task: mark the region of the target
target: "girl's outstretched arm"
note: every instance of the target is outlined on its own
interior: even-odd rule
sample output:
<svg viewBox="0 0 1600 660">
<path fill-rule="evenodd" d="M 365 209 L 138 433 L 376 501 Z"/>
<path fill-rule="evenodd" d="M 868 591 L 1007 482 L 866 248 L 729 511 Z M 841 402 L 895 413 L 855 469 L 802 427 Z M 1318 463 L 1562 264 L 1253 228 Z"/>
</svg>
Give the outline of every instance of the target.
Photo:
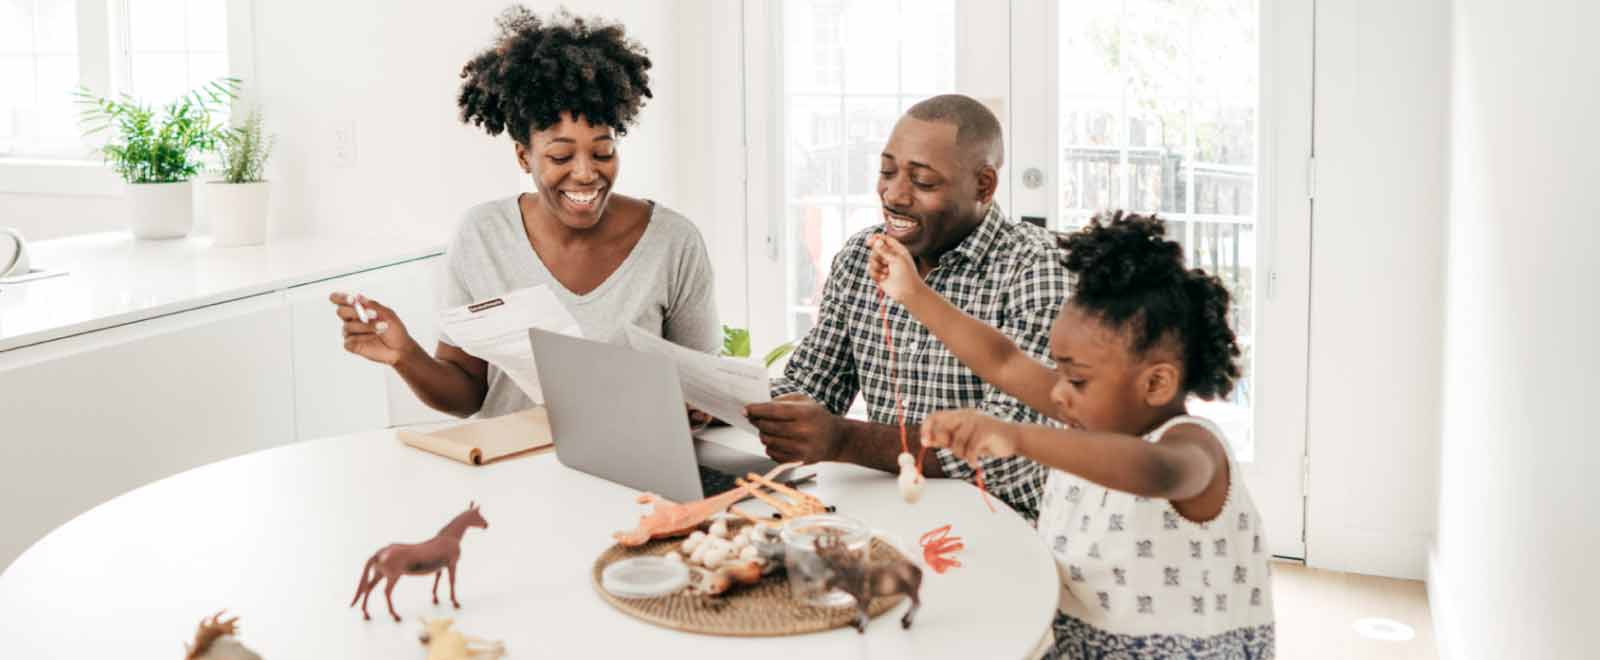
<svg viewBox="0 0 1600 660">
<path fill-rule="evenodd" d="M 1220 440 L 1205 428 L 1195 424 L 1177 424 L 1166 431 L 1155 443 L 1133 435 L 1003 422 L 976 410 L 938 411 L 924 420 L 920 429 L 923 445 L 948 448 L 959 458 L 974 463 L 982 456 L 1006 457 L 1018 454 L 1047 466 L 1069 472 L 1100 485 L 1136 495 L 1181 502 L 1198 496 L 1218 477 L 1228 478 L 1226 455 Z"/>
<path fill-rule="evenodd" d="M 948 302 L 927 286 L 906 249 L 892 238 L 878 234 L 870 239 L 872 254 L 869 260 L 869 273 L 888 296 L 903 305 L 947 347 L 953 355 L 982 379 L 1025 405 L 1053 418 L 1059 418 L 1050 393 L 1057 380 L 1056 374 L 1020 349 L 1000 331 L 968 315 Z"/>
</svg>

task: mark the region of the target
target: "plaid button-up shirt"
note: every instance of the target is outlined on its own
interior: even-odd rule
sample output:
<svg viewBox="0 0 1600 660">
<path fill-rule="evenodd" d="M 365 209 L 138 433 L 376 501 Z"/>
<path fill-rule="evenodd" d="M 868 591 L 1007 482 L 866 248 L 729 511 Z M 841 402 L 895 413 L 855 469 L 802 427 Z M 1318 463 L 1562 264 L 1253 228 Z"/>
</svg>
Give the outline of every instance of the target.
<svg viewBox="0 0 1600 660">
<path fill-rule="evenodd" d="M 983 222 L 959 245 L 942 256 L 925 280 L 930 287 L 964 312 L 1000 330 L 1025 352 L 1048 365 L 1048 331 L 1068 293 L 1069 280 L 1063 253 L 1050 232 L 1027 224 L 1011 222 L 994 203 Z M 880 316 L 879 289 L 867 274 L 869 236 L 882 232 L 879 225 L 854 235 L 835 258 L 824 288 L 817 323 L 797 347 L 781 378 L 772 384 L 773 396 L 803 391 L 835 414 L 844 414 L 858 392 L 863 396 L 870 422 L 897 424 L 890 362 Z M 979 379 L 903 307 L 890 300 L 888 315 L 895 345 L 901 393 L 905 401 L 907 423 L 916 423 L 938 409 L 977 408 L 1000 419 L 1028 423 L 1049 423 L 1047 418 Z M 986 488 L 1031 521 L 1036 517 L 1045 473 L 1041 465 L 1020 457 L 983 460 Z M 944 449 L 934 450 L 946 475 L 973 481 L 975 471 Z"/>
</svg>

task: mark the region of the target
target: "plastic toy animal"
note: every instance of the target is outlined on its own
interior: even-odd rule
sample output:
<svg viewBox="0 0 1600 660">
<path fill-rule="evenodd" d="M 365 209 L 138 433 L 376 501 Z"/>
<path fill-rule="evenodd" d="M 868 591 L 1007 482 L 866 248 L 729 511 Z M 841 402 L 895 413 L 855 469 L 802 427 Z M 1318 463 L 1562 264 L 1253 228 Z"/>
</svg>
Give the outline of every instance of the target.
<svg viewBox="0 0 1600 660">
<path fill-rule="evenodd" d="M 840 589 L 854 598 L 858 613 L 852 625 L 862 634 L 868 622 L 868 608 L 870 599 L 904 593 L 911 599 L 911 606 L 901 620 L 902 628 L 909 629 L 920 606 L 919 592 L 922 575 L 921 569 L 907 561 L 898 559 L 868 564 L 864 558 L 864 550 L 850 551 L 837 536 L 827 535 L 814 539 L 817 556 L 829 571 L 822 586 L 824 590 Z"/>
<path fill-rule="evenodd" d="M 640 494 L 637 501 L 641 504 L 655 504 L 652 512 L 641 517 L 633 530 L 614 532 L 613 537 L 620 545 L 633 547 L 642 545 L 652 540 L 687 535 L 714 515 L 724 512 L 735 503 L 749 496 L 756 486 L 747 483 L 724 493 L 698 501 L 680 504 L 666 500 L 653 493 Z M 769 480 L 784 471 L 802 465 L 796 462 L 778 466 L 765 475 Z"/>
<path fill-rule="evenodd" d="M 364 619 L 371 620 L 367 610 L 367 602 L 373 589 L 381 579 L 387 579 L 385 594 L 389 612 L 397 623 L 401 620 L 392 603 L 392 593 L 400 576 L 434 574 L 433 603 L 439 604 L 437 591 L 441 575 L 448 569 L 451 601 L 455 608 L 461 608 L 455 593 L 456 565 L 460 555 L 460 544 L 465 531 L 471 527 L 487 529 L 488 524 L 473 501 L 468 509 L 454 518 L 432 539 L 416 544 L 391 544 L 380 549 L 365 563 L 351 607 L 360 601 Z"/>
<path fill-rule="evenodd" d="M 427 660 L 473 660 L 480 659 L 491 660 L 503 657 L 505 653 L 504 643 L 497 641 L 489 641 L 467 636 L 452 629 L 453 619 L 444 618 L 431 620 L 423 619 L 424 629 L 419 638 L 428 650 Z"/>
<path fill-rule="evenodd" d="M 202 618 L 197 628 L 194 643 L 185 645 L 186 653 L 185 660 L 261 660 L 261 656 L 242 645 L 236 638 L 238 617 L 220 620 L 225 611 L 220 611 L 209 619 Z"/>
</svg>

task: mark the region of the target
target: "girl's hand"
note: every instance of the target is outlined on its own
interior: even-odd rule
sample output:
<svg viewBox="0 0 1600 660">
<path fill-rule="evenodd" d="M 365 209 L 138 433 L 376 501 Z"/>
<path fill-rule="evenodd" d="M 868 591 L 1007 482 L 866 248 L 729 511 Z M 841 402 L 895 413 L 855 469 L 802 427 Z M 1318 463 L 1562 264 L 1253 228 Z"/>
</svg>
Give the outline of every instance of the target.
<svg viewBox="0 0 1600 660">
<path fill-rule="evenodd" d="M 1020 435 L 1015 433 L 1016 425 L 1007 423 L 973 409 L 934 412 L 921 423 L 921 442 L 927 446 L 948 448 L 957 458 L 977 467 L 980 457 L 992 457 L 1003 458 L 1017 455 L 1020 450 Z"/>
<path fill-rule="evenodd" d="M 877 282 L 886 295 L 898 302 L 904 304 L 907 298 L 925 285 L 912 257 L 902 244 L 890 237 L 879 234 L 870 237 L 868 243 L 871 249 L 868 265 L 868 272 L 872 279 Z"/>
<path fill-rule="evenodd" d="M 349 352 L 382 364 L 394 365 L 409 352 L 421 350 L 393 310 L 377 302 L 357 294 L 335 292 L 330 295 L 330 300 L 336 307 L 336 314 L 343 322 L 344 347 Z M 363 322 L 355 307 L 357 301 L 367 311 L 367 321 Z"/>
</svg>

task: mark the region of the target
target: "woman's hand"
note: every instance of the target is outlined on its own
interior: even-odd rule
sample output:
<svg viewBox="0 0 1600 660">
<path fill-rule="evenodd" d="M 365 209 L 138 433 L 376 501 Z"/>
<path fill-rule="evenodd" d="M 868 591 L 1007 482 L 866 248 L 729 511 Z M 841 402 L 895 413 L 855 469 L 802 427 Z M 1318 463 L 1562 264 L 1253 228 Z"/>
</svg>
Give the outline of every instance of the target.
<svg viewBox="0 0 1600 660">
<path fill-rule="evenodd" d="M 992 457 L 1003 458 L 1017 455 L 1020 451 L 1021 437 L 1015 425 L 1004 422 L 974 409 L 938 411 L 924 419 L 921 425 L 921 441 L 925 446 L 948 448 L 957 458 L 977 467 L 980 457 Z"/>
<path fill-rule="evenodd" d="M 349 352 L 382 364 L 393 366 L 408 354 L 418 352 L 422 350 L 410 336 L 404 324 L 392 310 L 377 302 L 357 294 L 335 292 L 330 295 L 330 300 L 336 307 L 336 314 L 343 322 L 344 348 Z M 367 320 L 363 323 L 356 308 L 357 303 L 367 312 Z"/>
<path fill-rule="evenodd" d="M 879 233 L 869 238 L 868 243 L 871 249 L 868 265 L 868 274 L 877 283 L 887 296 L 902 304 L 907 303 L 907 298 L 926 286 L 911 256 L 904 246 L 894 239 Z"/>
</svg>

